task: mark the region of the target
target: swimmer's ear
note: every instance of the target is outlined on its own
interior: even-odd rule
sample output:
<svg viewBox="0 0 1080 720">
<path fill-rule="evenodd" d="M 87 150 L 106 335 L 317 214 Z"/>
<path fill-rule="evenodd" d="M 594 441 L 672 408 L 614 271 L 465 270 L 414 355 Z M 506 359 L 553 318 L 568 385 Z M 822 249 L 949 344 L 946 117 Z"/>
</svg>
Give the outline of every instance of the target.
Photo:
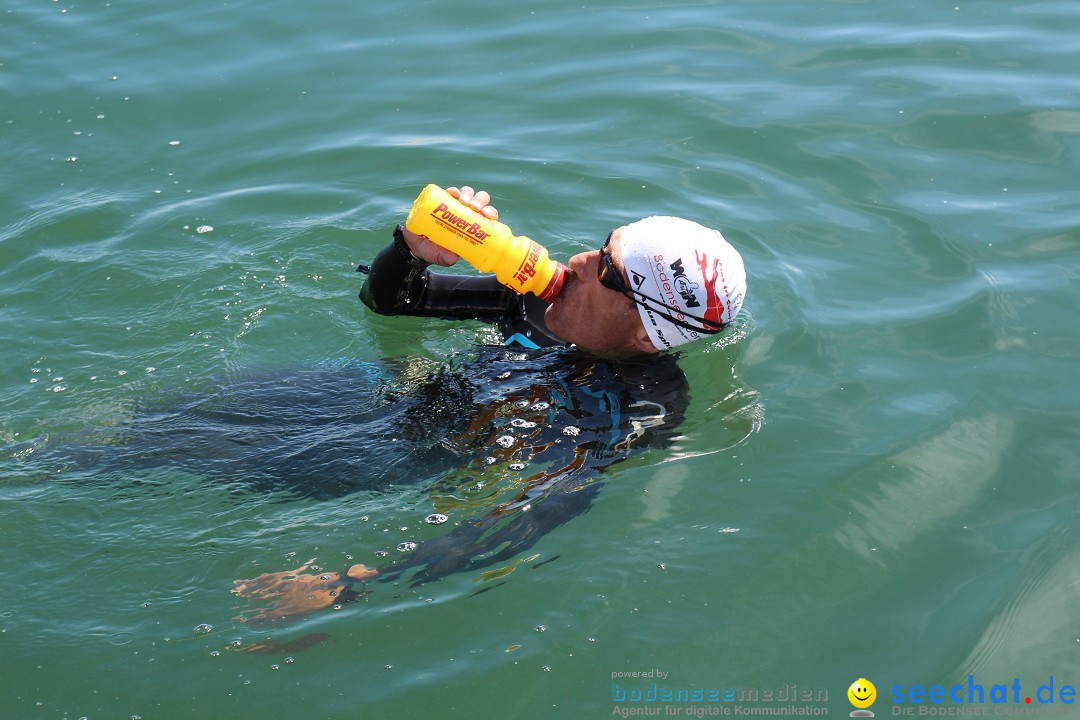
<svg viewBox="0 0 1080 720">
<path fill-rule="evenodd" d="M 643 325 L 639 322 L 635 333 L 631 339 L 631 346 L 634 351 L 646 354 L 654 354 L 658 352 L 657 348 L 655 347 Z"/>
</svg>

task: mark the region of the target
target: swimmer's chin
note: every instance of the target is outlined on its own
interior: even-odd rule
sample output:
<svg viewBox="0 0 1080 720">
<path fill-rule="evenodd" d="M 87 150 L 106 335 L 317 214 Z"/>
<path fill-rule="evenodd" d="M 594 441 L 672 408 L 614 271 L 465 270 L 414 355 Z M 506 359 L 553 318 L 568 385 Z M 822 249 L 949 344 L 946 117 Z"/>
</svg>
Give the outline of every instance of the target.
<svg viewBox="0 0 1080 720">
<path fill-rule="evenodd" d="M 574 293 L 577 280 L 572 273 L 568 273 L 562 290 L 559 294 L 544 311 L 544 323 L 547 329 L 557 337 L 565 342 L 573 341 L 565 337 L 563 333 L 559 331 L 564 313 L 568 310 L 567 303 Z"/>
</svg>

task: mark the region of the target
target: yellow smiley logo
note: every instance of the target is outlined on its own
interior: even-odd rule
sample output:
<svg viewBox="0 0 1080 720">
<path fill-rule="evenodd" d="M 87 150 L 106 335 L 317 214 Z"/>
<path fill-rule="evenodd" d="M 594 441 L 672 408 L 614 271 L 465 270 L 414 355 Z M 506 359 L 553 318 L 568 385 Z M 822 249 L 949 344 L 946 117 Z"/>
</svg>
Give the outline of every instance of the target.
<svg viewBox="0 0 1080 720">
<path fill-rule="evenodd" d="M 864 678 L 860 678 L 851 685 L 848 690 L 848 697 L 853 706 L 857 708 L 866 708 L 873 704 L 876 698 L 876 688 L 872 683 Z"/>
</svg>

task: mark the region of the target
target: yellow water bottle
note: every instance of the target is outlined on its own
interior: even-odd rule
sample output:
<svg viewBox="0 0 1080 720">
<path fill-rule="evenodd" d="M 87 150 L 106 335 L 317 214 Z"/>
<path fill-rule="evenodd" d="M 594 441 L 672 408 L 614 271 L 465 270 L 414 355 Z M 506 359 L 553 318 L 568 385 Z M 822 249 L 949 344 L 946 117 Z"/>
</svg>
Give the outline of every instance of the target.
<svg viewBox="0 0 1080 720">
<path fill-rule="evenodd" d="M 460 202 L 443 189 L 430 183 L 415 200 L 404 226 L 413 233 L 427 237 L 438 245 L 459 255 L 481 272 L 494 272 L 498 281 L 520 293 L 532 292 L 543 300 L 551 302 L 562 289 L 567 270 L 566 266 L 549 258 L 547 249 L 525 236 L 514 236 L 508 226 L 484 216 Z"/>
</svg>

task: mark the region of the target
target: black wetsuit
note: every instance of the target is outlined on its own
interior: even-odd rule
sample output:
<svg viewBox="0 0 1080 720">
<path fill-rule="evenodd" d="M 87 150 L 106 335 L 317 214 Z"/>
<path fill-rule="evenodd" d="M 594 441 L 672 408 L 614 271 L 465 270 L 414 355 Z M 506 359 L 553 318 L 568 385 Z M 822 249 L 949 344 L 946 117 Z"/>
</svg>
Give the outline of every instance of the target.
<svg viewBox="0 0 1080 720">
<path fill-rule="evenodd" d="M 369 273 L 359 297 L 372 310 L 383 315 L 405 315 L 435 317 L 450 319 L 474 319 L 497 324 L 508 343 L 531 348 L 565 345 L 563 341 L 550 332 L 544 323 L 544 313 L 549 304 L 532 294 L 520 295 L 498 282 L 494 275 L 466 276 L 435 274 L 428 270 L 429 263 L 414 257 L 407 247 L 399 225 L 394 232 L 394 241 L 377 255 L 370 268 L 361 265 L 358 270 Z"/>
</svg>

